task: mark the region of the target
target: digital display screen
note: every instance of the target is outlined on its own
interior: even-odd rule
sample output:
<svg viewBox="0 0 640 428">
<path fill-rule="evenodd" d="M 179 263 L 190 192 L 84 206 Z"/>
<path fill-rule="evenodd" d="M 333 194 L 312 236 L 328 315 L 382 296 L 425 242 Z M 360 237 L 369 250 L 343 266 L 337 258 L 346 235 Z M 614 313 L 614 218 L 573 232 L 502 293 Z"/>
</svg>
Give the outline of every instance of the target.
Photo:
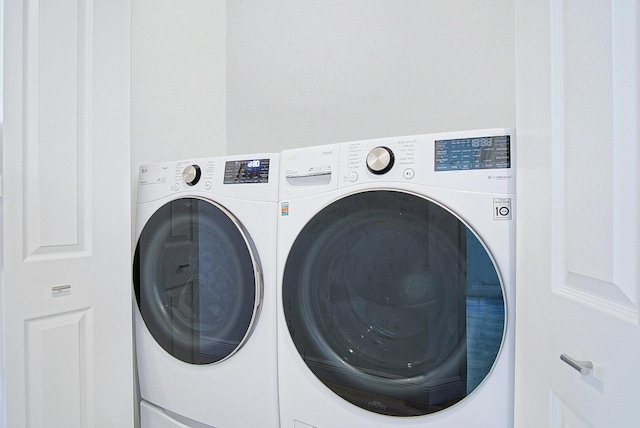
<svg viewBox="0 0 640 428">
<path fill-rule="evenodd" d="M 269 159 L 251 159 L 249 160 L 238 160 L 228 161 L 225 163 L 224 184 L 255 183 L 267 183 L 269 180 Z"/>
<path fill-rule="evenodd" d="M 479 137 L 457 139 L 441 140 L 435 141 L 435 164 L 434 168 L 436 172 L 441 171 L 471 170 L 482 169 L 505 169 L 511 167 L 510 136 L 507 135 L 503 136 Z"/>
</svg>

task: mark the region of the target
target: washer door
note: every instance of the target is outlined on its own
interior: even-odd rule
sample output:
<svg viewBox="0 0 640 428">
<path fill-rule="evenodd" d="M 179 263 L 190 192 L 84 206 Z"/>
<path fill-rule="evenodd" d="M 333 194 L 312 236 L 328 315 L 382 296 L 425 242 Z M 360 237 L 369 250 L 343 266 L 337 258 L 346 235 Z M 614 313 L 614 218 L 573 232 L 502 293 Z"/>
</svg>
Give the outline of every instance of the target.
<svg viewBox="0 0 640 428">
<path fill-rule="evenodd" d="M 489 374 L 499 353 L 505 329 L 505 302 L 500 278 L 491 257 L 474 232 L 451 212 L 431 200 L 405 192 L 380 190 L 357 193 L 338 200 L 322 210 L 309 221 L 294 242 L 285 265 L 282 296 L 284 312 L 291 337 L 299 353 L 311 371 L 328 387 L 341 397 L 366 410 L 394 416 L 413 416 L 433 413 L 453 405 L 472 393 Z"/>
<path fill-rule="evenodd" d="M 228 358 L 242 346 L 250 334 L 260 303 L 262 283 L 250 242 L 238 221 L 225 209 L 208 201 L 192 198 L 182 198 L 165 204 L 152 215 L 141 233 L 134 256 L 134 286 L 138 307 L 148 329 L 158 344 L 174 357 L 191 364 L 211 364 Z"/>
</svg>

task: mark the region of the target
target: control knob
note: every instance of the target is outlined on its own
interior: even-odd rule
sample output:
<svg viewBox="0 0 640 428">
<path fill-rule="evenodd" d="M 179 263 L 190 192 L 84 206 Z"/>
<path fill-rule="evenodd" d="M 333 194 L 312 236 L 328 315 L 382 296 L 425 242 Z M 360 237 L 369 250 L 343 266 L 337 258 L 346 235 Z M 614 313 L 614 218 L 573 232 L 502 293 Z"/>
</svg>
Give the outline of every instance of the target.
<svg viewBox="0 0 640 428">
<path fill-rule="evenodd" d="M 198 183 L 201 177 L 201 168 L 197 165 L 190 165 L 183 170 L 182 177 L 183 180 L 187 185 L 192 186 Z"/>
<path fill-rule="evenodd" d="M 382 146 L 378 146 L 371 150 L 368 154 L 366 159 L 366 163 L 368 170 L 374 174 L 380 175 L 386 173 L 393 167 L 394 163 L 394 155 L 391 149 L 387 147 Z"/>
</svg>

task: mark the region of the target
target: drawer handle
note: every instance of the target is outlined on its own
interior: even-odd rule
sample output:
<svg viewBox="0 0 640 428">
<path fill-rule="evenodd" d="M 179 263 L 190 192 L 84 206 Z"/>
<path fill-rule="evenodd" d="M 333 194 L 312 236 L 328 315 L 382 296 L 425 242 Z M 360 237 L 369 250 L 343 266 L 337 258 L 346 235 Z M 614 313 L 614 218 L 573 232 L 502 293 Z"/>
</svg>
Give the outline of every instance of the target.
<svg viewBox="0 0 640 428">
<path fill-rule="evenodd" d="M 560 359 L 576 370 L 582 375 L 588 375 L 593 368 L 593 363 L 590 361 L 577 361 L 565 354 L 560 355 Z"/>
<path fill-rule="evenodd" d="M 70 284 L 66 284 L 66 285 L 53 286 L 52 289 L 52 293 L 59 293 L 65 291 L 67 291 L 71 289 L 71 285 Z"/>
</svg>

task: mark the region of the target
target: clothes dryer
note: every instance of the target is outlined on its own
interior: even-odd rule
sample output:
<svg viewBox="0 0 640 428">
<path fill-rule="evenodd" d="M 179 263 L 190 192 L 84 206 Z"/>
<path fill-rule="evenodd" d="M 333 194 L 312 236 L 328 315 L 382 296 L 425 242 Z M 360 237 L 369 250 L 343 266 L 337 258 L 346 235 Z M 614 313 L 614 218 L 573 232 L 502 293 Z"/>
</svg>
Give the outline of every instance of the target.
<svg viewBox="0 0 640 428">
<path fill-rule="evenodd" d="M 278 359 L 281 426 L 294 428 L 385 427 L 466 427 L 511 428 L 513 423 L 515 212 L 514 132 L 508 128 L 413 136 L 333 144 L 281 152 L 280 207 L 278 226 Z"/>
<path fill-rule="evenodd" d="M 259 154 L 246 156 L 207 158 L 145 165 L 140 168 L 137 199 L 136 228 L 137 246 L 134 257 L 133 282 L 137 304 L 135 315 L 136 356 L 141 400 L 141 427 L 279 427 L 277 397 L 276 300 L 275 244 L 276 239 L 279 154 Z"/>
</svg>

